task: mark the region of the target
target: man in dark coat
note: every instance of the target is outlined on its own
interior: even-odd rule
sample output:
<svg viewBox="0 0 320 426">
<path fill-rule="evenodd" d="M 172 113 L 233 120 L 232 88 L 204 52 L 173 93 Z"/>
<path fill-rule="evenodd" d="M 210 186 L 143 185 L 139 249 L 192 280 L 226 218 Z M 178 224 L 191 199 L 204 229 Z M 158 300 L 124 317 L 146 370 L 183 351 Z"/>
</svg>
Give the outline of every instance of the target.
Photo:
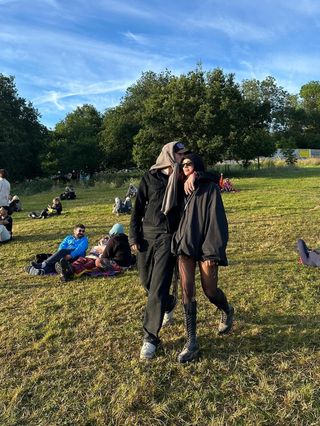
<svg viewBox="0 0 320 426">
<path fill-rule="evenodd" d="M 158 345 L 160 341 L 158 335 L 162 325 L 165 312 L 172 312 L 176 300 L 169 293 L 175 263 L 175 259 L 171 252 L 171 242 L 173 233 L 177 230 L 183 207 L 183 186 L 179 179 L 180 170 L 179 166 L 182 156 L 187 150 L 181 142 L 175 141 L 164 146 L 156 162 L 147 173 L 143 176 L 139 186 L 134 208 L 132 212 L 130 227 L 130 243 L 133 250 L 137 250 L 137 264 L 142 284 L 148 295 L 143 325 L 144 333 L 144 339 L 140 354 L 141 359 L 150 359 L 154 357 Z M 191 190 L 196 177 L 191 177 L 189 181 Z"/>
</svg>

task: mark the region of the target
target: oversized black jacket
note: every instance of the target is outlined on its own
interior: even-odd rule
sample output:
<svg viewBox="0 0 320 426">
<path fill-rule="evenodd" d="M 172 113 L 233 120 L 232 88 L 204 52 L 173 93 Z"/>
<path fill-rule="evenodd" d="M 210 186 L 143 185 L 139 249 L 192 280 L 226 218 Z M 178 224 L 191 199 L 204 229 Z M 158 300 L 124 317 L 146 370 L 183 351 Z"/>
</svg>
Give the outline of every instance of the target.
<svg viewBox="0 0 320 426">
<path fill-rule="evenodd" d="M 135 205 L 132 212 L 130 226 L 130 235 L 129 233 L 130 244 L 140 244 L 143 238 L 156 238 L 157 235 L 167 233 L 172 234 L 177 230 L 183 207 L 183 187 L 182 182 L 178 182 L 178 205 L 169 212 L 168 215 L 164 215 L 161 211 L 162 204 L 169 177 L 158 170 L 152 170 L 145 173 L 142 178 L 137 193 Z"/>
<path fill-rule="evenodd" d="M 115 261 L 119 266 L 128 267 L 131 265 L 131 252 L 127 235 L 123 234 L 117 234 L 110 237 L 107 243 L 103 253 L 101 257 L 111 259 Z"/>
<path fill-rule="evenodd" d="M 206 179 L 197 181 L 197 188 L 187 200 L 182 218 L 178 229 L 173 238 L 172 245 L 172 252 L 176 255 L 185 254 L 199 260 L 214 259 L 219 265 L 226 266 L 228 263 L 226 253 L 226 248 L 228 240 L 228 224 L 219 188 L 211 181 Z"/>
</svg>

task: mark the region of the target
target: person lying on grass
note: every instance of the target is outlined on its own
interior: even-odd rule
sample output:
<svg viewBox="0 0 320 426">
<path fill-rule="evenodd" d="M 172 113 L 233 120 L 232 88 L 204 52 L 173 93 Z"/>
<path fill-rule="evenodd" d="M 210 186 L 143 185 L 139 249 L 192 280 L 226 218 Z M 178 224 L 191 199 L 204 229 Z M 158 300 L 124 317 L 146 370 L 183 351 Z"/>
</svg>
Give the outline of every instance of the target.
<svg viewBox="0 0 320 426">
<path fill-rule="evenodd" d="M 42 275 L 51 273 L 55 271 L 55 264 L 62 259 L 64 259 L 69 262 L 75 261 L 77 258 L 85 256 L 88 245 L 88 239 L 85 235 L 85 226 L 82 224 L 77 224 L 74 228 L 73 235 L 67 235 L 64 239 L 60 244 L 57 251 L 41 263 L 32 262 L 30 266 L 29 264 L 25 269 L 30 275 Z"/>
<path fill-rule="evenodd" d="M 116 223 L 110 230 L 108 235 L 100 240 L 98 245 L 91 248 L 89 254 L 84 257 L 80 257 L 75 261 L 71 263 L 64 259 L 61 259 L 55 266 L 56 271 L 60 276 L 61 281 L 65 282 L 83 275 L 83 274 L 97 270 L 104 272 L 112 271 L 113 272 L 119 272 L 129 267 L 134 263 L 134 259 L 131 254 L 131 250 L 129 244 L 128 237 L 124 232 L 124 228 L 122 224 Z"/>
<path fill-rule="evenodd" d="M 320 250 L 313 250 L 309 249 L 304 241 L 305 240 L 299 239 L 297 242 L 297 248 L 300 256 L 299 263 L 310 266 L 319 267 L 320 267 Z"/>
<path fill-rule="evenodd" d="M 60 215 L 62 211 L 62 205 L 59 197 L 55 197 L 51 205 L 49 205 L 39 213 L 39 214 L 35 212 L 31 212 L 28 216 L 34 219 L 44 219 L 51 216 Z"/>
</svg>

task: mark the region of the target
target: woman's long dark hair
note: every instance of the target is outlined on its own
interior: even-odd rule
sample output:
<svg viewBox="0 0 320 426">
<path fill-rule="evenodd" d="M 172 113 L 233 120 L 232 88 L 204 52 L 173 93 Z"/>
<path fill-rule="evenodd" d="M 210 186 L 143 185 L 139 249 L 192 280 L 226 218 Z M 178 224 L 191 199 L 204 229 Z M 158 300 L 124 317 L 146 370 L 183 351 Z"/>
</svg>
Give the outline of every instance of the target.
<svg viewBox="0 0 320 426">
<path fill-rule="evenodd" d="M 191 160 L 194 166 L 194 170 L 197 172 L 202 171 L 203 173 L 206 169 L 205 165 L 200 155 L 193 153 L 189 153 L 191 154 L 185 154 L 183 158 L 182 162 L 186 159 Z"/>
</svg>

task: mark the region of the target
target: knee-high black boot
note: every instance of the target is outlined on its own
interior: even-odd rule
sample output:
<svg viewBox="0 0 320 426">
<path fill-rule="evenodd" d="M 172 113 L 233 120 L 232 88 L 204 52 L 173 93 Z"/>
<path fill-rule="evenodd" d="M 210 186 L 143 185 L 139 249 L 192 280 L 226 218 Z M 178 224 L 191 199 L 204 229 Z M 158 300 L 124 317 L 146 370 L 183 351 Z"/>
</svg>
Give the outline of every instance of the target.
<svg viewBox="0 0 320 426">
<path fill-rule="evenodd" d="M 221 312 L 221 319 L 218 328 L 218 333 L 221 334 L 225 334 L 229 332 L 231 328 L 233 323 L 234 309 L 228 302 L 226 297 L 223 291 L 219 288 L 218 287 L 215 296 L 211 297 L 209 297 L 210 302 L 216 305 L 217 307 Z"/>
<path fill-rule="evenodd" d="M 185 363 L 193 360 L 197 358 L 199 354 L 199 346 L 197 342 L 196 335 L 196 324 L 197 304 L 196 300 L 184 305 L 185 322 L 187 333 L 187 341 L 182 351 L 178 356 L 178 361 L 181 363 Z"/>
</svg>

